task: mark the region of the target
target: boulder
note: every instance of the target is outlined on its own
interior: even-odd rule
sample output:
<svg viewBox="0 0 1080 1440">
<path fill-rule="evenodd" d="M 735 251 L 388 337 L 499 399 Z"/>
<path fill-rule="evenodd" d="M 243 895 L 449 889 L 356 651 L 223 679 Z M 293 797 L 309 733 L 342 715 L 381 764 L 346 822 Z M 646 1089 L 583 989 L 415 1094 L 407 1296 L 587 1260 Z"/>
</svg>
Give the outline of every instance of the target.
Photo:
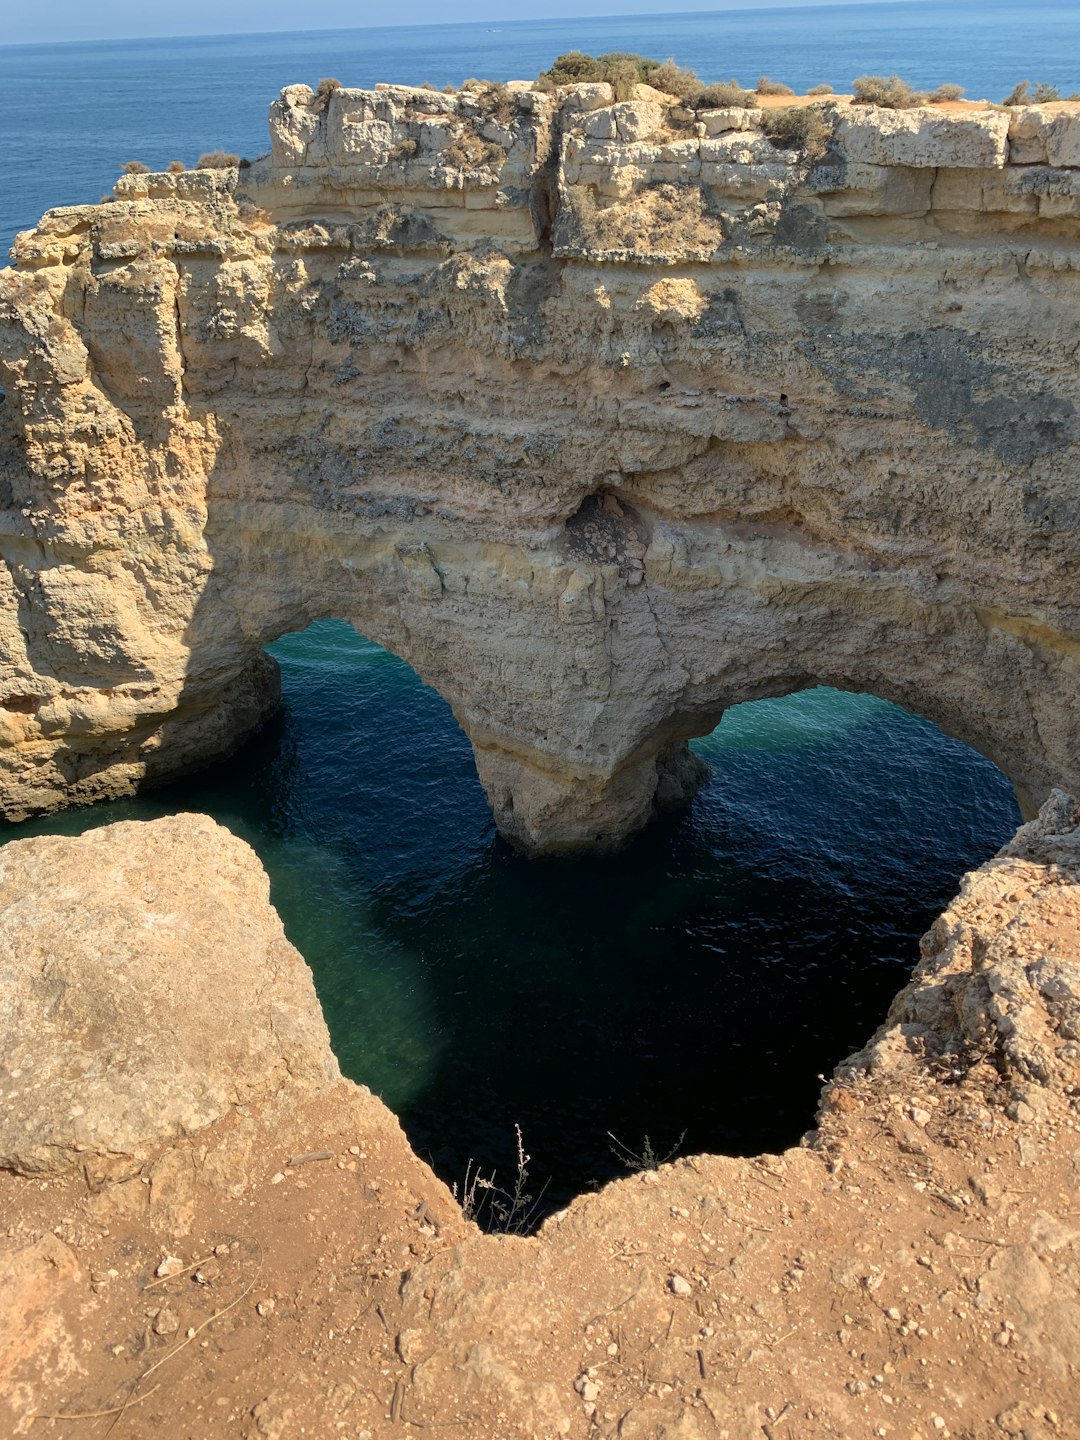
<svg viewBox="0 0 1080 1440">
<path fill-rule="evenodd" d="M 328 1087 L 340 1077 L 309 969 L 287 938 L 269 899 L 269 879 L 251 848 L 206 816 L 187 814 L 155 821 L 112 824 L 76 838 L 45 837 L 10 842 L 0 852 L 0 1165 L 25 1173 L 62 1170 L 92 1155 L 133 1154 L 154 1141 L 199 1130 L 221 1117 L 230 1106 L 266 1097 L 288 1086 L 304 1092 Z"/>
</svg>

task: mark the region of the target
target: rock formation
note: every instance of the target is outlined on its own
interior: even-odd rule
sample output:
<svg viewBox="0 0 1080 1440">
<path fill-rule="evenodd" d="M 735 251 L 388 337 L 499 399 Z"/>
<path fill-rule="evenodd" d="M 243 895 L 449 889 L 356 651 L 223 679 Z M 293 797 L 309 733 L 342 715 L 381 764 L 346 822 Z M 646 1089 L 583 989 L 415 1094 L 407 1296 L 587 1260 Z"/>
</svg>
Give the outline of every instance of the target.
<svg viewBox="0 0 1080 1440">
<path fill-rule="evenodd" d="M 309 969 L 287 939 L 269 900 L 269 879 L 251 849 L 205 815 L 180 815 L 160 822 L 117 824 L 89 831 L 80 838 L 35 838 L 0 846 L 0 1165 L 27 1175 L 139 1154 L 161 1140 L 201 1130 L 236 1106 L 278 1093 L 327 1088 L 339 1077 Z"/>
<path fill-rule="evenodd" d="M 389 86 L 322 96 L 291 86 L 271 108 L 271 154 L 240 170 L 125 177 L 110 204 L 54 210 L 18 241 L 0 279 L 0 811 L 10 818 L 126 792 L 224 752 L 265 715 L 277 692 L 264 644 L 332 614 L 403 657 L 448 699 L 468 736 L 500 830 L 530 850 L 614 843 L 696 783 L 684 741 L 712 729 L 729 704 L 823 683 L 880 694 L 932 719 L 1000 764 L 1030 808 L 1056 784 L 1080 791 L 1080 526 L 1076 346 L 1080 308 L 1080 111 L 1071 106 L 890 112 L 826 101 L 819 110 L 832 138 L 818 157 L 770 140 L 754 111 L 688 112 L 655 96 L 619 103 L 595 84 L 548 95 L 520 86 L 443 94 Z"/>
</svg>

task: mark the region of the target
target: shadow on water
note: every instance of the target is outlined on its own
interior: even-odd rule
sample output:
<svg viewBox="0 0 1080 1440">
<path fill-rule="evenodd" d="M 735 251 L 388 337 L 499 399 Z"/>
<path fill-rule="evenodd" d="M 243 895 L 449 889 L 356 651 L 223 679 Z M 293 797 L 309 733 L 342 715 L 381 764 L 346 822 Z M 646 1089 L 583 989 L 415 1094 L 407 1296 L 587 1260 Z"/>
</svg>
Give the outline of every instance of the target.
<svg viewBox="0 0 1080 1440">
<path fill-rule="evenodd" d="M 543 1213 L 625 1169 L 608 1132 L 628 1151 L 683 1149 L 748 1154 L 791 1145 L 812 1123 L 820 1075 L 866 1041 L 917 956 L 918 938 L 955 890 L 958 878 L 1008 839 L 1019 819 L 1011 789 L 994 766 L 934 727 L 881 700 L 822 690 L 736 708 L 697 747 L 713 774 L 688 811 L 656 824 L 616 857 L 528 861 L 497 838 L 466 741 L 445 703 L 399 661 L 337 622 L 322 622 L 273 646 L 283 670 L 284 706 L 278 717 L 228 762 L 145 796 L 9 828 L 5 838 L 78 831 L 113 820 L 204 809 L 254 846 L 271 875 L 273 897 L 290 937 L 311 964 L 342 1069 L 380 1094 L 399 1115 L 414 1145 L 447 1181 L 462 1183 L 469 1161 L 512 1180 L 516 1123 L 533 1158 L 530 1190 L 544 1186 Z"/>
</svg>

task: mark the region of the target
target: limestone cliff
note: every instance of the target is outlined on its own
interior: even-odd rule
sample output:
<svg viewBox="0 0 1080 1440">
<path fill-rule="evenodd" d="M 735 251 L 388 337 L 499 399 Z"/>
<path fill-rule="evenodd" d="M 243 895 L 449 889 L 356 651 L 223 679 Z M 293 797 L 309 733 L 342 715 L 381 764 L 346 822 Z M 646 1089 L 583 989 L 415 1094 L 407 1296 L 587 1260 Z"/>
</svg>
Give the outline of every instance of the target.
<svg viewBox="0 0 1080 1440">
<path fill-rule="evenodd" d="M 125 177 L 110 204 L 56 210 L 18 239 L 0 291 L 0 810 L 9 817 L 122 792 L 223 752 L 274 704 L 275 676 L 260 647 L 320 616 L 336 615 L 406 659 L 448 698 L 468 736 L 502 833 L 531 849 L 614 842 L 694 786 L 684 740 L 712 729 L 728 704 L 821 683 L 877 693 L 930 718 L 997 761 L 1029 802 L 1080 784 L 1080 504 L 1076 361 L 1080 297 L 1080 112 L 1073 106 L 892 112 L 829 102 L 820 107 L 831 138 L 816 159 L 770 140 L 754 111 L 687 112 L 655 95 L 614 105 L 606 86 L 578 86 L 550 96 L 518 86 L 449 95 L 389 86 L 322 97 L 291 86 L 271 108 L 272 153 L 242 170 Z"/>
</svg>

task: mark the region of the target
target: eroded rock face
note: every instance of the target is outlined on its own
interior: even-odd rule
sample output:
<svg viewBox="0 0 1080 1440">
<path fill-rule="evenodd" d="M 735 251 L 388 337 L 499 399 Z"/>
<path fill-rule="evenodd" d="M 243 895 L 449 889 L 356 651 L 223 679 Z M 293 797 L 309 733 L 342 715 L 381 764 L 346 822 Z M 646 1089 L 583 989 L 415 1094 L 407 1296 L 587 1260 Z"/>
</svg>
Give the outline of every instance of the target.
<svg viewBox="0 0 1080 1440">
<path fill-rule="evenodd" d="M 771 143 L 750 111 L 686 119 L 655 96 L 617 104 L 597 85 L 549 97 L 526 89 L 450 96 L 392 86 L 318 97 L 291 86 L 271 108 L 272 154 L 243 171 L 126 177 L 113 204 L 54 211 L 15 244 L 15 267 L 0 274 L 0 690 L 0 810 L 9 817 L 125 792 L 226 751 L 275 703 L 275 676 L 260 647 L 331 614 L 405 658 L 453 704 L 504 835 L 536 851 L 617 842 L 691 782 L 684 741 L 713 728 L 728 705 L 821 683 L 874 692 L 927 716 L 997 761 L 1032 805 L 1057 784 L 1080 790 L 1080 502 L 1075 353 L 1080 183 L 1075 106 L 949 114 L 822 106 L 835 138 L 817 164 Z"/>
<path fill-rule="evenodd" d="M 251 849 L 205 815 L 182 815 L 151 822 L 115 824 L 77 838 L 34 838 L 0 847 L 0 1166 L 28 1173 L 65 1169 L 81 1160 L 137 1155 L 152 1143 L 203 1129 L 236 1105 L 272 1096 L 285 1085 L 296 1094 L 326 1088 L 340 1078 L 308 967 L 288 941 L 269 900 L 269 880 Z"/>
</svg>

